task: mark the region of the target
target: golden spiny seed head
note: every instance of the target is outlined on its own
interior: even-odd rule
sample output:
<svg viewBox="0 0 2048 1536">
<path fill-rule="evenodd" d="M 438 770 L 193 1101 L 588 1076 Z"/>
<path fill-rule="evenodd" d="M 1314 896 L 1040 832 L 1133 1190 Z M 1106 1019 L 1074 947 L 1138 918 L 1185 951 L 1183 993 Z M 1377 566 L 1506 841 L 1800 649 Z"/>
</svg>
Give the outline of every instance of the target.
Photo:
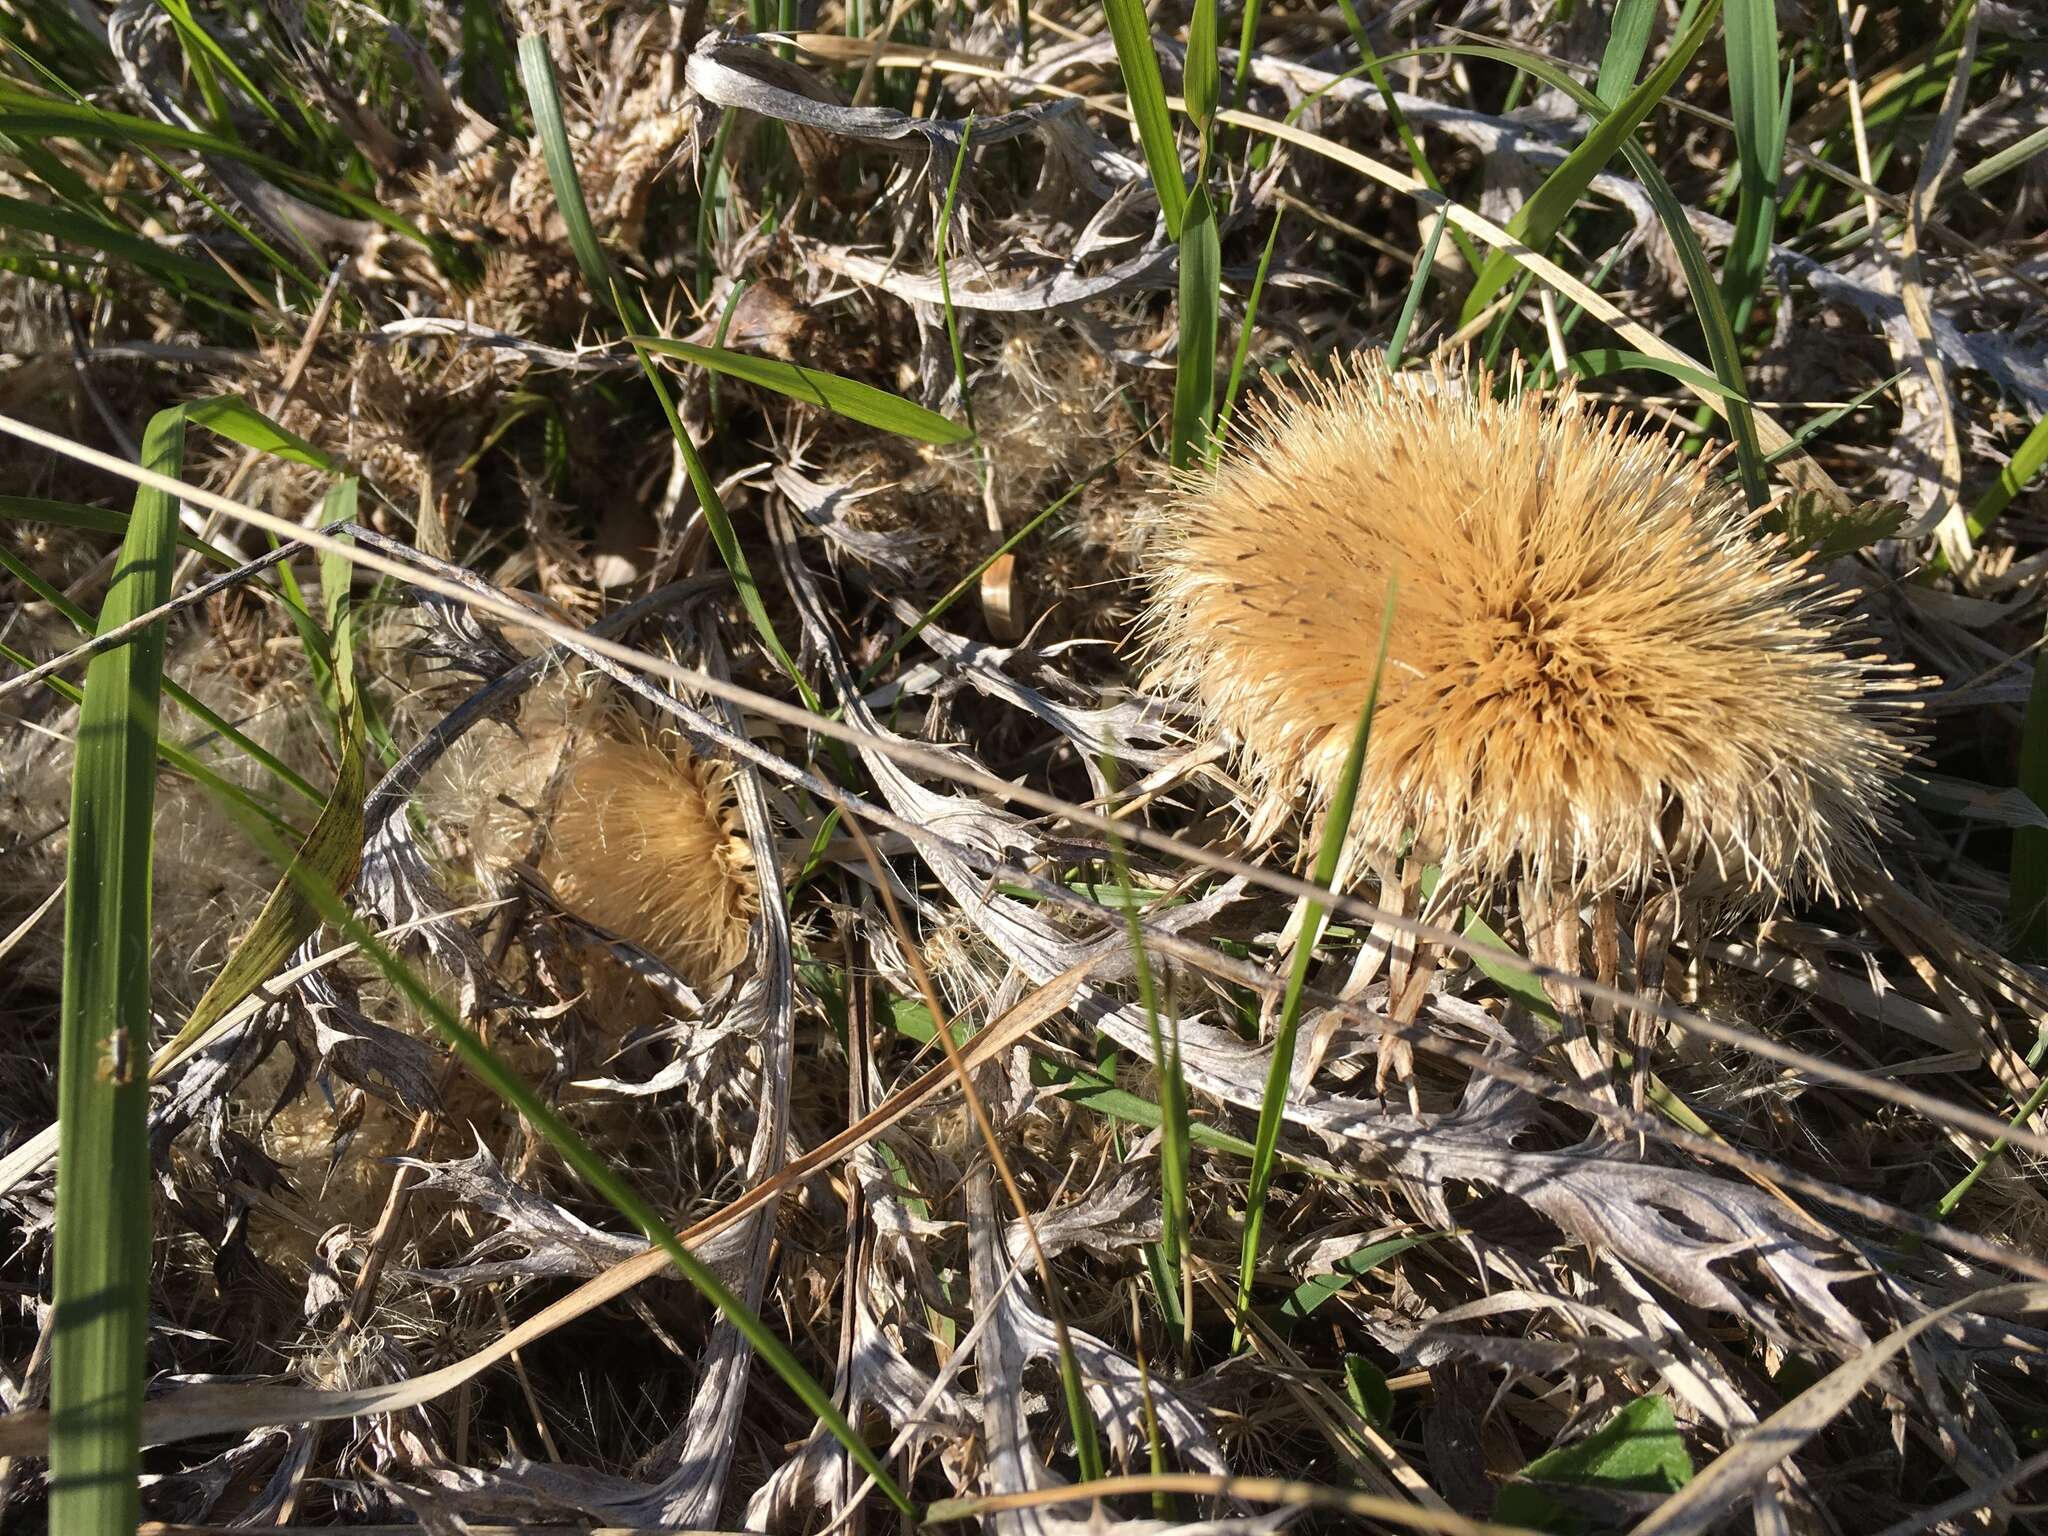
<svg viewBox="0 0 2048 1536">
<path fill-rule="evenodd" d="M 589 737 L 575 744 L 563 774 L 539 868 L 566 909 L 642 946 L 694 984 L 707 984 L 735 968 L 745 957 L 750 919 L 758 908 L 758 885 L 751 852 L 737 825 L 727 768 L 694 756 L 679 741 L 667 750 L 644 741 Z"/>
<path fill-rule="evenodd" d="M 1574 400 L 1513 387 L 1496 399 L 1490 377 L 1393 376 L 1375 356 L 1252 407 L 1244 433 L 1209 476 L 1186 476 L 1163 501 L 1147 564 L 1153 682 L 1184 692 L 1216 733 L 1237 746 L 1254 795 L 1254 834 L 1268 834 L 1300 798 L 1328 806 L 1373 678 L 1385 601 L 1395 598 L 1387 660 L 1350 834 L 1354 853 L 1415 848 L 1478 884 L 1517 874 L 1590 892 L 1638 888 L 1653 877 L 1715 876 L 1767 902 L 1802 886 L 1832 887 L 1834 871 L 1873 850 L 1910 745 L 1900 729 L 1899 681 L 1849 636 L 1817 575 L 1755 535 L 1755 518 L 1675 445 Z"/>
</svg>

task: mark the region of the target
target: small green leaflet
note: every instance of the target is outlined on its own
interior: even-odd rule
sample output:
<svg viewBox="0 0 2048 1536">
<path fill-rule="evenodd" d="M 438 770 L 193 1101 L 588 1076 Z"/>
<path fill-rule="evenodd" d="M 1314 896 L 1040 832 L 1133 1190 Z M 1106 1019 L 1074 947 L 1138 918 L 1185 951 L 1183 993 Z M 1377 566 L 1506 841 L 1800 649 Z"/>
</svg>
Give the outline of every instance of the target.
<svg viewBox="0 0 2048 1536">
<path fill-rule="evenodd" d="M 1695 1470 L 1666 1398 L 1646 1395 L 1629 1403 L 1595 1433 L 1551 1451 L 1526 1464 L 1516 1481 L 1501 1489 L 1492 1518 L 1498 1523 L 1569 1536 L 1590 1530 L 1593 1523 L 1535 1484 L 1543 1483 L 1619 1493 L 1671 1494 L 1689 1482 Z"/>
</svg>

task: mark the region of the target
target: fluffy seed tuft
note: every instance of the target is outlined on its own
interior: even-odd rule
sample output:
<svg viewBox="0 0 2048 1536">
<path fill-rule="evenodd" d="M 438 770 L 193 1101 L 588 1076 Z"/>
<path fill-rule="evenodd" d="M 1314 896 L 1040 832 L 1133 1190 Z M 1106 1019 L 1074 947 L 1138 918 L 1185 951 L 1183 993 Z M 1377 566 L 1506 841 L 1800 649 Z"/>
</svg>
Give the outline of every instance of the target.
<svg viewBox="0 0 2048 1536">
<path fill-rule="evenodd" d="M 1407 844 L 1482 885 L 1518 874 L 1595 893 L 1703 875 L 1773 900 L 1803 886 L 1832 889 L 1837 871 L 1873 852 L 1910 744 L 1901 729 L 1900 682 L 1851 638 L 1818 575 L 1756 535 L 1754 517 L 1676 446 L 1573 399 L 1513 387 L 1495 399 L 1491 377 L 1395 376 L 1374 355 L 1259 404 L 1212 476 L 1186 477 L 1162 503 L 1148 564 L 1153 682 L 1185 693 L 1216 733 L 1237 746 L 1254 795 L 1254 832 L 1268 834 L 1300 798 L 1328 805 L 1370 685 L 1389 582 L 1396 591 L 1388 660 L 1351 833 L 1356 851 L 1392 852 Z"/>
<path fill-rule="evenodd" d="M 564 772 L 540 868 L 565 908 L 642 946 L 696 984 L 708 983 L 736 968 L 745 957 L 749 923 L 758 899 L 752 853 L 738 827 L 725 767 L 693 755 L 678 742 L 669 750 L 643 741 L 596 737 L 576 743 Z"/>
</svg>

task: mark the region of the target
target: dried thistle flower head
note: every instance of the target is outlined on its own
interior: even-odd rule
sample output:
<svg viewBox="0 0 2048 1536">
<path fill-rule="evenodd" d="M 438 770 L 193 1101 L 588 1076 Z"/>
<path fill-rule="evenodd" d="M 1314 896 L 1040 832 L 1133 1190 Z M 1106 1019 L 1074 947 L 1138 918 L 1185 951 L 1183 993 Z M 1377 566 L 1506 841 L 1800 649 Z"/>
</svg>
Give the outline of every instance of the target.
<svg viewBox="0 0 2048 1536">
<path fill-rule="evenodd" d="M 752 852 L 737 824 L 726 767 L 693 755 L 679 739 L 668 746 L 607 736 L 587 736 L 571 745 L 547 833 L 541 871 L 566 909 L 655 953 L 694 984 L 713 981 L 741 964 L 758 895 Z"/>
<path fill-rule="evenodd" d="M 1832 888 L 1834 871 L 1874 848 L 1908 744 L 1899 729 L 1898 682 L 1851 638 L 1815 573 L 1758 537 L 1743 504 L 1675 446 L 1574 400 L 1513 387 L 1497 400 L 1490 377 L 1392 376 L 1375 356 L 1254 407 L 1245 433 L 1210 476 L 1185 478 L 1164 501 L 1148 564 L 1154 681 L 1181 690 L 1240 754 L 1254 793 L 1254 832 L 1270 832 L 1297 798 L 1328 805 L 1372 680 L 1389 583 L 1395 594 L 1387 663 L 1350 835 L 1360 852 L 1416 848 L 1482 885 L 1516 874 L 1589 892 L 1635 889 L 1654 877 L 1715 876 L 1767 901 L 1805 885 Z"/>
</svg>

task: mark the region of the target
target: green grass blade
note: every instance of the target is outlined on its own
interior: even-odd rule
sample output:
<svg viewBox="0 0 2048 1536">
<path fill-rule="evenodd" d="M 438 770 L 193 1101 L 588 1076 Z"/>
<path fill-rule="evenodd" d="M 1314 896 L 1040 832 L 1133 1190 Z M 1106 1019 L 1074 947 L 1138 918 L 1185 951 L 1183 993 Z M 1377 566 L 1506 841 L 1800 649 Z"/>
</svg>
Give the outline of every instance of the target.
<svg viewBox="0 0 2048 1536">
<path fill-rule="evenodd" d="M 202 71 L 217 70 L 235 83 L 249 102 L 255 106 L 287 137 L 291 137 L 290 125 L 273 104 L 266 93 L 246 74 L 230 53 L 206 31 L 194 14 L 187 0 L 157 0 L 169 16 L 185 48 L 188 63 L 197 75 Z M 224 123 L 230 119 L 223 110 L 218 114 Z"/>
<path fill-rule="evenodd" d="M 1445 191 L 1394 92 L 1383 61 L 1372 45 L 1369 34 L 1352 0 L 1338 0 L 1339 9 L 1361 55 L 1361 68 L 1366 72 L 1379 94 L 1388 119 L 1403 147 L 1418 178 L 1433 192 L 1443 196 Z M 1469 271 L 1478 271 L 1483 263 L 1481 253 L 1462 230 L 1452 225 L 1449 232 Z"/>
<path fill-rule="evenodd" d="M 1197 0 L 1188 27 L 1184 69 L 1184 98 L 1189 116 L 1200 136 L 1203 170 L 1198 172 L 1198 179 L 1205 179 L 1207 159 L 1220 95 L 1220 83 L 1217 50 L 1217 0 Z"/>
<path fill-rule="evenodd" d="M 1158 1079 L 1161 1116 L 1162 1250 L 1177 1292 L 1188 1223 L 1188 1176 L 1187 1093 L 1181 1066 L 1177 1016 L 1170 1037 L 1162 1025 L 1155 977 L 1144 938 L 1142 909 L 1134 899 L 1127 853 L 1120 837 L 1108 840 L 1113 870 L 1124 905 L 1141 1007 L 1145 1016 Z M 1106 780 L 1114 784 L 1114 759 L 1105 752 L 1102 765 Z"/>
<path fill-rule="evenodd" d="M 129 512 L 28 496 L 0 495 L 0 519 L 42 523 L 126 536 L 131 520 Z M 240 563 L 225 552 L 181 529 L 176 537 L 179 548 L 197 553 L 225 567 L 232 568 Z"/>
<path fill-rule="evenodd" d="M 185 748 L 160 736 L 157 745 L 157 755 L 165 766 L 264 820 L 282 834 L 296 835 L 296 828 L 273 808 L 244 789 L 223 777 Z M 74 705 L 83 705 L 84 691 L 62 677 L 52 675 L 43 679 L 44 685 Z M 32 659 L 0 641 L 0 659 L 26 670 L 35 664 Z"/>
<path fill-rule="evenodd" d="M 1313 1276 L 1298 1286 L 1280 1308 L 1281 1314 L 1290 1321 L 1300 1322 L 1357 1279 L 1391 1258 L 1446 1235 L 1438 1231 L 1387 1239 L 1364 1246 L 1338 1261 L 1328 1272 Z"/>
<path fill-rule="evenodd" d="M 2048 150 L 2048 126 L 2044 126 L 2027 135 L 2016 143 L 1988 156 L 1964 172 L 1960 181 L 1966 189 L 1974 191 Z"/>
<path fill-rule="evenodd" d="M 1739 329 L 1755 299 L 1768 265 L 1777 207 L 1777 188 L 1782 166 L 1784 120 L 1780 92 L 1780 64 L 1775 0 L 1727 0 L 1725 16 L 1726 48 L 1740 184 L 1735 231 L 1723 263 L 1723 297 Z"/>
<path fill-rule="evenodd" d="M 914 1508 L 877 1455 L 782 1340 L 706 1264 L 681 1243 L 668 1224 L 516 1071 L 460 1020 L 454 1011 L 376 936 L 308 864 L 291 860 L 287 849 L 260 826 L 245 824 L 245 830 L 283 867 L 299 892 L 325 922 L 354 944 L 411 1006 L 438 1031 L 468 1068 L 545 1139 L 574 1172 L 668 1257 L 674 1267 L 731 1323 L 800 1400 L 828 1429 L 897 1509 L 914 1516 Z M 133 1516 L 122 1536 L 133 1536 Z"/>
<path fill-rule="evenodd" d="M 22 230 L 39 234 L 122 261 L 158 277 L 175 288 L 191 286 L 239 296 L 239 289 L 219 267 L 181 254 L 129 230 L 109 217 L 94 218 L 79 212 L 14 197 L 0 196 L 0 228 Z"/>
<path fill-rule="evenodd" d="M 1153 1129 L 1164 1129 L 1165 1113 L 1161 1106 L 1117 1085 L 1107 1076 L 1091 1069 L 1037 1059 L 1034 1064 L 1046 1082 L 1062 1086 L 1062 1096 L 1113 1119 Z M 1188 1144 L 1250 1160 L 1254 1150 L 1253 1144 L 1201 1121 L 1189 1120 L 1187 1127 Z"/>
<path fill-rule="evenodd" d="M 1170 237 L 1180 239 L 1188 195 L 1150 26 L 1143 0 L 1103 0 L 1132 115 Z"/>
<path fill-rule="evenodd" d="M 1727 403 L 1727 420 L 1737 449 L 1738 467 L 1746 497 L 1754 508 L 1768 501 L 1766 463 L 1757 438 L 1735 334 L 1717 281 L 1681 204 L 1650 156 L 1631 138 L 1621 143 L 1621 153 L 1649 196 L 1677 251 L 1713 367 Z M 1598 110 L 1598 102 L 1583 85 L 1545 59 L 1522 50 L 1488 45 L 1464 45 L 1431 50 L 1494 59 L 1525 71 L 1569 95 L 1585 110 Z"/>
<path fill-rule="evenodd" d="M 1178 340 L 1170 460 L 1175 469 L 1187 469 L 1205 457 L 1210 436 L 1215 393 L 1215 354 L 1220 296 L 1221 266 L 1219 233 L 1205 185 L 1198 185 L 1188 204 L 1182 229 L 1179 281 Z"/>
<path fill-rule="evenodd" d="M 1222 403 L 1210 439 L 1210 457 L 1213 462 L 1227 437 L 1227 430 L 1243 380 L 1262 296 L 1277 244 L 1277 237 L 1286 212 L 1284 206 L 1277 209 L 1254 278 L 1239 331 Z"/>
<path fill-rule="evenodd" d="M 1675 85 L 1710 34 L 1719 15 L 1721 0 L 1707 0 L 1690 28 L 1679 38 L 1653 72 L 1618 104 L 1598 117 L 1588 134 L 1546 178 L 1510 222 L 1508 230 L 1536 252 L 1544 251 L 1586 189 Z M 1488 253 L 1463 310 L 1461 325 L 1473 321 L 1516 270 L 1516 263 L 1506 252 L 1497 250 Z"/>
<path fill-rule="evenodd" d="M 132 148 L 186 150 L 233 159 L 251 167 L 268 179 L 310 191 L 426 247 L 433 245 L 422 232 L 372 199 L 221 136 L 24 91 L 17 86 L 0 84 L 0 134 L 29 139 L 68 138 Z"/>
<path fill-rule="evenodd" d="M 139 1445 L 151 1257 L 151 1190 L 144 1071 L 150 1031 L 152 823 L 164 630 L 159 623 L 89 663 L 79 722 L 68 851 L 59 1074 L 59 1139 L 51 1392 L 50 1528 L 77 1536 L 132 1536 L 139 1520 Z M 101 611 L 100 628 L 111 629 L 161 605 L 168 598 L 179 506 L 170 494 L 140 488 L 121 558 Z M 182 469 L 184 417 L 176 408 L 157 414 L 146 430 L 141 462 L 162 474 L 177 475 Z"/>
<path fill-rule="evenodd" d="M 1594 94 L 1610 109 L 1617 104 L 1633 85 L 1646 52 L 1653 24 L 1660 8 L 1657 0 L 1618 0 L 1612 16 L 1608 45 L 1603 54 Z"/>
<path fill-rule="evenodd" d="M 701 456 L 677 410 L 647 347 L 636 344 L 634 349 L 685 462 L 686 473 L 706 517 L 706 524 L 715 548 L 732 577 L 743 607 L 764 645 L 792 681 L 807 708 L 817 711 L 822 707 L 777 632 L 734 527 Z"/>
<path fill-rule="evenodd" d="M 1261 1105 L 1248 1184 L 1236 1310 L 1240 1316 L 1249 1310 L 1266 1202 L 1291 1080 L 1303 991 L 1326 905 L 1309 899 L 1304 907 Z M 1328 887 L 1336 877 L 1366 756 L 1390 638 L 1396 593 L 1389 581 L 1375 672 L 1337 787 L 1329 806 L 1313 873 L 1316 885 Z"/>
<path fill-rule="evenodd" d="M 1592 378 L 1638 369 L 1657 372 L 1723 398 L 1738 398 L 1722 381 L 1700 370 L 1662 358 L 1625 348 L 1596 347 L 1577 350 L 1570 357 L 1574 372 L 1581 378 Z"/>
<path fill-rule="evenodd" d="M 1982 538 L 2023 487 L 2048 464 L 2048 415 L 2037 420 L 2010 459 L 2001 469 L 1995 482 L 1982 494 L 1966 518 L 1973 541 Z"/>
<path fill-rule="evenodd" d="M 165 1065 L 276 972 L 287 956 L 320 925 L 320 910 L 302 894 L 309 877 L 336 891 L 346 890 L 355 878 L 362 852 L 365 779 L 360 710 L 352 685 L 344 684 L 337 777 L 332 791 L 307 839 L 293 855 L 287 871 L 175 1037 L 156 1052 L 155 1063 Z"/>
<path fill-rule="evenodd" d="M 1395 328 L 1386 348 L 1386 360 L 1389 370 L 1398 370 L 1412 326 L 1435 261 L 1448 220 L 1448 201 L 1440 210 L 1416 267 Z"/>
<path fill-rule="evenodd" d="M 2009 1149 L 2009 1140 L 2002 1138 L 1988 1146 L 1965 1175 L 1945 1193 L 1932 1212 L 1936 1219 L 1946 1220 L 1982 1177 Z M 2016 1128 L 2025 1126 L 2048 1099 L 2048 1078 L 2040 1081 L 2014 1114 L 2010 1123 Z M 2048 1045 L 2048 1031 L 2043 1031 L 2027 1058 L 2029 1069 L 2038 1069 L 2044 1050 Z M 2038 856 L 2048 860 L 2048 846 L 2037 850 Z"/>
<path fill-rule="evenodd" d="M 164 679 L 163 690 L 173 701 L 304 798 L 317 805 L 322 798 L 307 780 L 169 677 Z M 84 634 L 92 634 L 94 626 L 90 616 L 11 551 L 0 546 L 0 565 Z"/>
<path fill-rule="evenodd" d="M 352 886 L 361 860 L 366 770 L 363 751 L 363 712 L 353 676 L 354 626 L 350 597 L 352 569 L 345 557 L 329 549 L 320 556 L 322 604 L 325 629 L 320 649 L 330 661 L 325 685 L 335 721 L 338 768 L 335 783 L 311 832 L 286 867 L 285 873 L 176 1036 L 155 1054 L 152 1071 L 168 1063 L 275 972 L 292 950 L 319 926 L 320 911 L 302 892 L 308 880 L 339 893 Z M 328 498 L 325 521 L 353 512 L 355 481 L 351 477 Z"/>
<path fill-rule="evenodd" d="M 872 684 L 927 626 L 935 622 L 959 599 L 977 588 L 983 575 L 1003 556 L 1014 551 L 1043 524 L 1073 501 L 1086 487 L 1121 462 L 1143 438 L 1135 438 L 1111 458 L 1086 471 L 1057 498 L 1042 508 L 966 573 L 936 601 L 860 675 L 860 686 L 864 689 Z"/>
<path fill-rule="evenodd" d="M 592 225 L 571 148 L 551 60 L 543 36 L 527 34 L 518 44 L 518 66 L 547 168 L 572 251 L 594 296 L 601 302 L 610 302 L 613 296 L 610 268 Z"/>
<path fill-rule="evenodd" d="M 1254 52 L 1258 19 L 1261 9 L 1260 0 L 1245 0 L 1240 26 L 1238 50 L 1234 70 L 1232 99 L 1235 109 L 1243 110 L 1248 89 L 1252 57 Z"/>
<path fill-rule="evenodd" d="M 219 396 L 188 403 L 184 408 L 188 419 L 211 430 L 241 446 L 311 468 L 337 473 L 342 466 L 329 454 L 275 422 L 247 401 L 235 396 Z"/>
<path fill-rule="evenodd" d="M 794 399 L 820 406 L 847 419 L 916 440 L 945 446 L 967 440 L 972 429 L 870 384 L 778 360 L 657 335 L 638 335 L 629 339 L 637 346 L 660 355 L 677 358 Z"/>
<path fill-rule="evenodd" d="M 519 41 L 519 67 L 555 195 L 577 261 L 599 301 L 610 304 L 631 330 L 651 333 L 654 324 L 640 306 L 614 278 L 594 231 L 568 139 L 552 64 L 543 38 L 530 34 Z M 724 504 L 654 362 L 653 347 L 677 356 L 676 348 L 691 346 L 663 337 L 630 338 L 637 358 L 669 425 L 714 544 L 765 647 L 792 680 L 807 707 L 816 710 L 819 703 L 778 635 Z M 725 360 L 744 356 L 711 348 L 695 348 Z M 747 377 L 733 368 L 720 370 Z"/>
</svg>

